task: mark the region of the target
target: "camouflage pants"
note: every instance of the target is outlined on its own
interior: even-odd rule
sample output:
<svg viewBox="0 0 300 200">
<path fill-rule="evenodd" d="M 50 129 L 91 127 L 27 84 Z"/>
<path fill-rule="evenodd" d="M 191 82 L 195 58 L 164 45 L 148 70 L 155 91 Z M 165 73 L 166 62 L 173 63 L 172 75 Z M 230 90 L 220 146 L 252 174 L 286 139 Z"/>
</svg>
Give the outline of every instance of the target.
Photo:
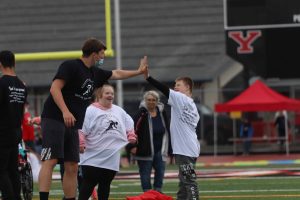
<svg viewBox="0 0 300 200">
<path fill-rule="evenodd" d="M 199 194 L 197 180 L 197 176 L 195 172 L 195 165 L 197 158 L 190 157 L 181 155 L 175 155 L 175 160 L 176 164 L 179 168 L 179 190 L 177 193 L 177 200 L 199 200 Z"/>
</svg>

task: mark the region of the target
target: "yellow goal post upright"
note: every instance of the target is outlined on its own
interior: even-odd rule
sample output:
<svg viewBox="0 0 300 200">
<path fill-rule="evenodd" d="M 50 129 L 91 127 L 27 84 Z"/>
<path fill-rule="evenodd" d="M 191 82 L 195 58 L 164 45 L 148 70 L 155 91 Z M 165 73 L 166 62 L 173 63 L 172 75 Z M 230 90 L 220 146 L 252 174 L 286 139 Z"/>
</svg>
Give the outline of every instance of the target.
<svg viewBox="0 0 300 200">
<path fill-rule="evenodd" d="M 71 59 L 78 58 L 83 55 L 81 50 L 75 50 L 73 51 L 67 51 L 47 52 L 41 52 L 21 53 L 17 53 L 15 54 L 16 60 L 17 62 L 34 61 L 56 60 Z M 108 57 L 113 57 L 114 55 L 114 51 L 112 47 L 112 41 L 111 20 L 111 0 L 105 0 L 105 19 L 106 39 L 106 45 L 107 49 L 104 54 Z"/>
</svg>

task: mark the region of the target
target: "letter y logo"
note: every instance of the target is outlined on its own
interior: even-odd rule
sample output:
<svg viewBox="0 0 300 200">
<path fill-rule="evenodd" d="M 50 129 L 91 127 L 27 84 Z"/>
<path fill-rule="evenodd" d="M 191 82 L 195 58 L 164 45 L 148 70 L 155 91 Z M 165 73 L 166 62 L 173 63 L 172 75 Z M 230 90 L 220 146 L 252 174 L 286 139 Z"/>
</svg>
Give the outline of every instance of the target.
<svg viewBox="0 0 300 200">
<path fill-rule="evenodd" d="M 243 36 L 243 32 L 241 31 L 232 31 L 228 32 L 228 37 L 233 39 L 233 40 L 239 44 L 239 48 L 238 46 L 237 51 L 240 54 L 246 54 L 253 53 L 253 47 L 252 45 L 255 40 L 259 37 L 261 36 L 261 31 L 257 30 L 253 30 L 251 31 L 247 31 L 246 33 L 246 37 Z"/>
</svg>

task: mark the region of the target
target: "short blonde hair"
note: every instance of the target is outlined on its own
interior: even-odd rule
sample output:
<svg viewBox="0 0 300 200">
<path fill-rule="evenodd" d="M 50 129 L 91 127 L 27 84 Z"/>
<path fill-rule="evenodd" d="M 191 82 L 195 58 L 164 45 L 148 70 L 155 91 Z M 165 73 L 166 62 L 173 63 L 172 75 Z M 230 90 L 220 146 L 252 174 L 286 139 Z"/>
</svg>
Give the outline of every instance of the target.
<svg viewBox="0 0 300 200">
<path fill-rule="evenodd" d="M 104 85 L 96 89 L 95 93 L 94 91 L 94 97 L 95 95 L 94 101 L 98 101 L 102 96 L 104 87 L 111 87 L 114 91 L 114 87 L 112 85 L 108 84 L 104 84 Z"/>
<path fill-rule="evenodd" d="M 160 100 L 160 98 L 159 93 L 153 90 L 152 90 L 145 92 L 143 97 L 146 102 L 146 100 L 147 96 L 151 95 L 152 96 L 155 98 L 156 98 L 157 102 L 161 101 Z"/>
</svg>

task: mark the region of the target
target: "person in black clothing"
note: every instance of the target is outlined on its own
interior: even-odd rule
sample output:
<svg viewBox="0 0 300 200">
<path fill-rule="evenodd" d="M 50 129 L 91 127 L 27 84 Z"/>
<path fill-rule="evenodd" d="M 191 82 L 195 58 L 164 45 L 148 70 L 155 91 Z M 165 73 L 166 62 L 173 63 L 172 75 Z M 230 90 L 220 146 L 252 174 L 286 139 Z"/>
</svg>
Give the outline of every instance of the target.
<svg viewBox="0 0 300 200">
<path fill-rule="evenodd" d="M 152 189 L 151 182 L 151 175 L 152 167 L 155 171 L 154 174 L 154 178 L 153 189 L 157 191 L 162 192 L 163 181 L 165 169 L 165 163 L 168 157 L 169 143 L 169 121 L 166 113 L 164 109 L 164 105 L 159 101 L 159 95 L 156 91 L 150 90 L 152 91 L 148 91 L 144 94 L 144 98 L 140 105 L 140 108 L 137 114 L 133 117 L 135 124 L 135 130 L 138 137 L 138 142 L 131 150 L 135 160 L 137 160 L 142 188 L 144 192 Z"/>
<path fill-rule="evenodd" d="M 284 112 L 285 111 L 278 111 L 280 112 L 276 113 L 276 116 L 274 124 L 277 128 L 278 136 L 279 137 L 281 138 L 278 140 L 281 147 L 283 146 L 285 140 L 286 134 L 286 123 L 288 126 L 288 122 L 286 122 L 286 118 Z"/>
<path fill-rule="evenodd" d="M 18 145 L 21 140 L 21 127 L 24 111 L 24 107 L 27 97 L 27 90 L 24 84 L 17 76 L 15 72 L 15 55 L 10 51 L 0 51 L 0 69 L 2 73 L 2 77 L 0 77 L 0 112 L 1 110 L 0 119 L 0 190 L 2 193 L 2 200 L 21 200 L 20 191 L 21 193 L 21 186 L 18 168 Z"/>
<path fill-rule="evenodd" d="M 63 180 L 63 186 L 64 194 L 66 199 L 75 199 L 76 195 L 78 165 L 79 159 L 79 146 L 78 129 L 82 128 L 84 118 L 86 109 L 91 103 L 92 95 L 95 89 L 100 87 L 110 79 L 125 79 L 142 74 L 145 69 L 142 58 L 138 70 L 117 70 L 109 71 L 98 68 L 103 64 L 106 47 L 102 42 L 94 38 L 89 38 L 84 43 L 82 49 L 82 56 L 80 59 L 68 60 L 61 64 L 52 82 L 49 95 L 44 105 L 41 117 L 41 126 L 43 138 L 43 148 L 41 154 L 42 165 L 39 175 L 39 183 L 40 199 L 44 200 L 48 199 L 52 176 L 53 169 L 57 163 L 64 163 L 65 170 Z"/>
<path fill-rule="evenodd" d="M 254 130 L 253 129 L 252 125 L 248 119 L 246 118 L 245 117 L 242 121 L 242 123 L 240 129 L 240 138 L 243 138 L 243 155 L 249 155 L 251 147 L 251 139 L 253 135 Z"/>
</svg>

